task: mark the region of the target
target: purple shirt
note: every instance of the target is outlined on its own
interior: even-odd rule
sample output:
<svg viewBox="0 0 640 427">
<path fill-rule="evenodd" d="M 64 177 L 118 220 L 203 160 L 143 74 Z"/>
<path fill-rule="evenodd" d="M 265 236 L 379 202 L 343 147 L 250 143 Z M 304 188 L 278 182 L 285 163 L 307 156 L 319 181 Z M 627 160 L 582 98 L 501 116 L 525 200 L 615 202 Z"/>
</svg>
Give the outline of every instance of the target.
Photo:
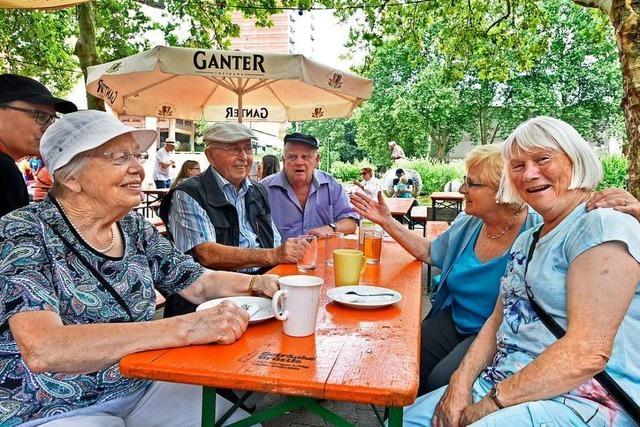
<svg viewBox="0 0 640 427">
<path fill-rule="evenodd" d="M 346 193 L 338 182 L 328 174 L 315 169 L 310 191 L 304 209 L 302 207 L 287 179 L 284 171 L 270 176 L 261 181 L 268 192 L 272 218 L 281 234 L 283 241 L 291 237 L 307 234 L 310 229 L 329 224 L 344 218 L 354 218 L 357 222 L 358 216 L 350 204 Z"/>
</svg>

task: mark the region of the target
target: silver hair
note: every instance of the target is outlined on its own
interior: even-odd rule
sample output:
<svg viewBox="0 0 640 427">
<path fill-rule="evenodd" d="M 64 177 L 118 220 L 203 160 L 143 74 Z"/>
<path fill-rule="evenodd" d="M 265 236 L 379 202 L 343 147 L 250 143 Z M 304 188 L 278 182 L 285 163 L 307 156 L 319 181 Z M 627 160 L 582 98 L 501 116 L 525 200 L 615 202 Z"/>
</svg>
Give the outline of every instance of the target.
<svg viewBox="0 0 640 427">
<path fill-rule="evenodd" d="M 64 166 L 55 171 L 53 175 L 53 183 L 51 192 L 56 196 L 58 196 L 66 191 L 66 187 L 64 186 L 64 182 L 71 178 L 84 169 L 90 160 L 90 156 L 87 155 L 86 151 L 75 156 Z"/>
<path fill-rule="evenodd" d="M 602 166 L 593 149 L 583 137 L 569 124 L 561 120 L 546 116 L 538 116 L 519 125 L 508 137 L 503 145 L 502 156 L 504 161 L 503 172 L 498 195 L 499 199 L 504 203 L 522 203 L 522 200 L 514 188 L 510 179 L 510 163 L 515 152 L 522 150 L 529 153 L 539 149 L 565 152 L 572 164 L 571 179 L 568 189 L 579 189 L 593 190 L 601 180 L 603 176 Z"/>
</svg>

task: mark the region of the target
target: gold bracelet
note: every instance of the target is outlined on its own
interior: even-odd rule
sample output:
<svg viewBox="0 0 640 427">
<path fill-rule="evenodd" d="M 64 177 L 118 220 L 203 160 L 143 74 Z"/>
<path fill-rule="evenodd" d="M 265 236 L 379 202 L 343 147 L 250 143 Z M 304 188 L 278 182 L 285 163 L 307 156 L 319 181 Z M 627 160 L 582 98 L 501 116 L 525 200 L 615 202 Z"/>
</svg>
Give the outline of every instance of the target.
<svg viewBox="0 0 640 427">
<path fill-rule="evenodd" d="M 249 284 L 248 291 L 250 296 L 255 296 L 254 287 L 255 281 L 256 281 L 258 277 L 257 275 L 253 275 L 251 279 Z"/>
</svg>

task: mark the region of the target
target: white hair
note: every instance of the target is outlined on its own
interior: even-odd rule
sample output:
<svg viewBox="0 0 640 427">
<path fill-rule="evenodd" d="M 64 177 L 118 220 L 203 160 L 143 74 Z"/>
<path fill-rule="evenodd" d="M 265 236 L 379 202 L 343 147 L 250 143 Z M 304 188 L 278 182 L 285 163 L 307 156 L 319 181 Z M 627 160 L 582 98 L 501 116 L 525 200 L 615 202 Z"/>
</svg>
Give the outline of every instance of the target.
<svg viewBox="0 0 640 427">
<path fill-rule="evenodd" d="M 52 175 L 53 183 L 51 192 L 56 196 L 63 194 L 65 190 L 64 182 L 73 177 L 86 167 L 90 159 L 90 157 L 86 155 L 86 151 L 75 156 L 65 165 L 57 169 Z"/>
<path fill-rule="evenodd" d="M 504 203 L 521 203 L 522 200 L 514 188 L 510 178 L 510 163 L 515 153 L 520 150 L 530 153 L 536 150 L 548 150 L 564 152 L 572 162 L 571 180 L 568 189 L 582 189 L 591 190 L 597 186 L 603 176 L 602 167 L 593 149 L 572 126 L 562 120 L 545 116 L 538 116 L 519 125 L 507 138 L 502 149 L 502 156 L 504 161 L 503 172 L 498 195 L 499 199 Z"/>
</svg>

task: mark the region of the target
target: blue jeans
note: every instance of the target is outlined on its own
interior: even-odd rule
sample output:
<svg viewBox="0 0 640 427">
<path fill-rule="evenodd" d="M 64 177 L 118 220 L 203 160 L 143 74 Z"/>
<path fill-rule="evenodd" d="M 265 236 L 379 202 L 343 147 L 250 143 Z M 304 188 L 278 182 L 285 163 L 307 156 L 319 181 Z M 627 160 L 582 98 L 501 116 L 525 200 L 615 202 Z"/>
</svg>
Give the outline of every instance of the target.
<svg viewBox="0 0 640 427">
<path fill-rule="evenodd" d="M 497 411 L 472 424 L 473 427 L 534 427 L 605 426 L 613 425 L 618 426 L 634 425 L 625 413 L 618 412 L 615 417 L 617 422 L 611 424 L 606 410 L 599 410 L 595 413 L 589 410 L 585 411 L 585 418 L 591 418 L 588 425 L 571 407 L 557 400 L 542 400 L 523 403 Z M 405 408 L 404 413 L 403 426 L 430 427 L 435 408 L 446 390 L 446 386 L 418 398 L 414 404 Z M 479 401 L 489 390 L 492 384 L 488 381 L 479 378 L 474 384 L 472 391 L 473 403 Z"/>
<path fill-rule="evenodd" d="M 171 184 L 171 179 L 167 179 L 165 180 L 154 180 L 156 188 L 159 189 L 170 188 Z"/>
</svg>

